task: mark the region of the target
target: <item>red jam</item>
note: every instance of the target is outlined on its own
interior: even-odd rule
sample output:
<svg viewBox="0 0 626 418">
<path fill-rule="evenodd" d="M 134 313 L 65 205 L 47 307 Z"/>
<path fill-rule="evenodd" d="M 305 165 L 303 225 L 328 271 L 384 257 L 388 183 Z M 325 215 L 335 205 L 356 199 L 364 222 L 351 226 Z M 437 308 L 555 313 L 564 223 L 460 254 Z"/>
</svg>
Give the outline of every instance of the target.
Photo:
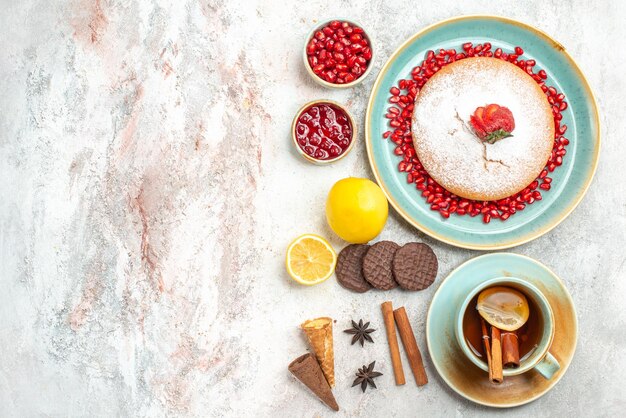
<svg viewBox="0 0 626 418">
<path fill-rule="evenodd" d="M 323 161 L 336 159 L 348 150 L 352 141 L 353 131 L 353 127 L 350 118 L 344 110 L 331 103 L 316 103 L 302 111 L 296 122 L 295 131 L 295 135 L 297 143 L 304 153 L 312 158 Z"/>
<path fill-rule="evenodd" d="M 363 29 L 348 22 L 335 20 L 314 33 L 313 37 L 309 40 L 306 49 L 308 63 L 316 75 L 327 82 L 335 84 L 348 84 L 361 77 L 365 72 L 372 58 L 372 49 L 366 34 Z"/>
</svg>

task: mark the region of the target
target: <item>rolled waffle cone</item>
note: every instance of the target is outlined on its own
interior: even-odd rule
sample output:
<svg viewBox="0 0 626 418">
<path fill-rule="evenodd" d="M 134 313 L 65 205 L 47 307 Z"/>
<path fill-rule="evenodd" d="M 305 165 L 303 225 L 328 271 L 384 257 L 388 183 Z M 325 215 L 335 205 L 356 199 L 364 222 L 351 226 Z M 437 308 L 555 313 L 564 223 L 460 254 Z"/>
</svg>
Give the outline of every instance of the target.
<svg viewBox="0 0 626 418">
<path fill-rule="evenodd" d="M 320 365 L 326 379 L 331 387 L 335 386 L 334 365 L 333 336 L 332 331 L 332 319 L 327 317 L 323 317 L 306 321 L 300 325 L 304 331 Z"/>
<path fill-rule="evenodd" d="M 333 395 L 330 387 L 324 375 L 316 358 L 312 354 L 307 353 L 292 361 L 288 368 L 290 372 L 310 389 L 318 398 L 335 411 L 340 410 Z"/>
</svg>

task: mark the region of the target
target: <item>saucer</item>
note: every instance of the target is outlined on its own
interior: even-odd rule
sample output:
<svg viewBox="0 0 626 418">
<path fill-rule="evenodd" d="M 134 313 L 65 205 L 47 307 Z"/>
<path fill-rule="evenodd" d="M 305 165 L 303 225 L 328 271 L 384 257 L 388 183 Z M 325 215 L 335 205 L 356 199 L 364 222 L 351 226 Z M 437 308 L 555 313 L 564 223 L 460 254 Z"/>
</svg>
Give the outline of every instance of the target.
<svg viewBox="0 0 626 418">
<path fill-rule="evenodd" d="M 570 295 L 563 283 L 555 273 L 539 262 L 526 256 L 510 253 L 493 253 L 474 258 L 464 263 L 451 272 L 438 288 L 430 305 L 427 320 L 427 344 L 432 361 L 442 379 L 457 393 L 467 399 L 482 405 L 501 408 L 515 407 L 533 401 L 546 393 L 561 379 L 571 362 L 575 351 L 577 339 L 577 321 L 575 309 Z M 500 386 L 490 383 L 486 373 L 471 362 L 459 348 L 455 335 L 456 311 L 468 293 L 474 288 L 487 280 L 503 276 L 511 276 L 526 280 L 537 287 L 547 298 L 554 313 L 555 325 L 555 333 L 550 352 L 559 362 L 561 369 L 549 380 L 544 379 L 537 371 L 531 370 L 521 375 L 506 377 Z"/>
</svg>

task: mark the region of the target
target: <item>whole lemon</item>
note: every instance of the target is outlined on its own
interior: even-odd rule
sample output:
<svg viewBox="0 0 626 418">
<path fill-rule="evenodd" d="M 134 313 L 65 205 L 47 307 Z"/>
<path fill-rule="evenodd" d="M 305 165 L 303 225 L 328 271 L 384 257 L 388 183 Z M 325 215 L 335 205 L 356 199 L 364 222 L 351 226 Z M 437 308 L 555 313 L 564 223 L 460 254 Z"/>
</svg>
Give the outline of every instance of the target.
<svg viewBox="0 0 626 418">
<path fill-rule="evenodd" d="M 341 180 L 334 184 L 329 193 L 326 205 L 326 213 L 328 224 L 335 233 L 344 240 L 351 243 L 366 243 L 379 235 L 385 225 L 388 214 L 388 203 L 384 194 L 377 184 L 368 179 L 349 177 Z"/>
</svg>

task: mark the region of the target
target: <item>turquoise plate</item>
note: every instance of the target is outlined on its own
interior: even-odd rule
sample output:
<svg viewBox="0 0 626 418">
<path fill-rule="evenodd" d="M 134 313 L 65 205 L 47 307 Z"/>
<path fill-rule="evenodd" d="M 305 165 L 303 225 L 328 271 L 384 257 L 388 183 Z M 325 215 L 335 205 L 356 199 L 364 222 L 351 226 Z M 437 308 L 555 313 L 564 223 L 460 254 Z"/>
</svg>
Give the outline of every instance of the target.
<svg viewBox="0 0 626 418">
<path fill-rule="evenodd" d="M 530 241 L 549 231 L 566 218 L 582 199 L 590 184 L 597 166 L 600 144 L 599 116 L 594 96 L 584 76 L 574 61 L 561 45 L 546 34 L 528 25 L 506 18 L 491 16 L 462 16 L 443 21 L 428 27 L 411 37 L 393 53 L 378 75 L 368 103 L 365 126 L 366 143 L 370 164 L 378 183 L 397 212 L 418 229 L 439 240 L 455 246 L 473 249 L 488 250 L 508 248 Z M 400 158 L 393 153 L 395 145 L 390 140 L 382 138 L 382 134 L 389 129 L 388 121 L 384 116 L 388 107 L 389 89 L 397 84 L 398 79 L 409 78 L 412 68 L 419 64 L 428 50 L 459 48 L 465 42 L 481 43 L 491 42 L 494 48 L 501 47 L 506 51 L 512 51 L 517 44 L 525 50 L 524 58 L 537 60 L 537 69 L 544 69 L 548 75 L 547 84 L 552 85 L 565 94 L 569 106 L 563 113 L 563 121 L 568 127 L 566 136 L 570 141 L 563 165 L 552 173 L 553 182 L 551 191 L 542 191 L 543 200 L 527 207 L 504 222 L 496 219 L 485 225 L 480 216 L 475 217 L 451 215 L 449 219 L 443 219 L 438 212 L 432 210 L 415 186 L 406 182 L 406 173 L 400 173 L 397 169 Z"/>
<path fill-rule="evenodd" d="M 573 358 L 577 340 L 577 319 L 572 299 L 562 281 L 547 267 L 535 260 L 525 256 L 509 253 L 492 253 L 473 258 L 452 271 L 437 289 L 430 306 L 427 319 L 426 336 L 429 354 L 436 369 L 443 380 L 458 394 L 474 402 L 487 406 L 503 408 L 517 406 L 533 401 L 548 392 L 564 375 Z M 457 310 L 471 290 L 487 280 L 504 276 L 515 277 L 527 281 L 536 286 L 547 299 L 554 314 L 555 332 L 553 341 L 549 351 L 557 360 L 561 367 L 550 380 L 546 380 L 534 369 L 519 375 L 505 377 L 503 384 L 495 385 L 489 382 L 487 373 L 471 362 L 458 345 L 455 334 L 455 329 Z"/>
</svg>

